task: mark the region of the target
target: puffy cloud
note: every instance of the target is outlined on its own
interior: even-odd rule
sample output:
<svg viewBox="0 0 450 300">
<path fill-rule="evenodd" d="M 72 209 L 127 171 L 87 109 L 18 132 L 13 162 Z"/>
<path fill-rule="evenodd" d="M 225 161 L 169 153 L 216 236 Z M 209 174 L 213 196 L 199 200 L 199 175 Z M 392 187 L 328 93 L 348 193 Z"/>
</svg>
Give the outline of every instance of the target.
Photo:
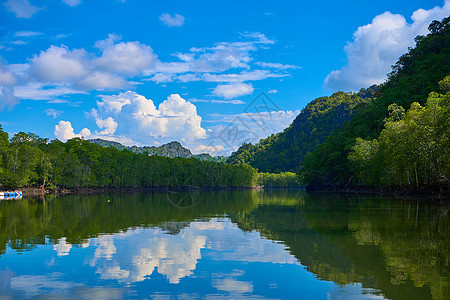
<svg viewBox="0 0 450 300">
<path fill-rule="evenodd" d="M 64 3 L 72 7 L 76 6 L 80 4 L 81 4 L 81 0 L 62 0 Z"/>
<path fill-rule="evenodd" d="M 184 18 L 182 15 L 176 14 L 173 16 L 167 13 L 163 13 L 159 18 L 163 23 L 169 27 L 179 27 L 183 25 L 184 23 Z"/>
<path fill-rule="evenodd" d="M 95 119 L 97 126 L 102 131 L 95 131 L 87 136 L 91 138 L 97 137 L 124 142 L 127 144 L 133 143 L 152 145 L 175 140 L 186 143 L 191 143 L 196 140 L 206 138 L 206 131 L 201 124 L 202 119 L 197 113 L 197 109 L 195 105 L 176 94 L 171 95 L 156 107 L 153 101 L 143 96 L 131 91 L 127 91 L 116 95 L 101 95 L 102 101 L 97 101 L 97 109 L 93 109 L 87 115 Z M 84 134 L 75 134 L 70 122 L 66 121 L 60 121 L 55 127 L 55 136 L 60 139 L 65 140 L 75 137 L 79 137 Z M 126 136 L 128 139 L 122 138 Z"/>
<path fill-rule="evenodd" d="M 52 46 L 45 51 L 41 51 L 40 55 L 35 55 L 31 60 L 32 65 L 31 68 L 31 74 L 38 79 L 45 82 L 70 82 L 81 78 L 88 73 L 87 66 L 87 53 L 83 50 L 76 49 L 72 51 L 68 50 L 68 48 L 64 46 L 59 47 L 55 46 Z"/>
<path fill-rule="evenodd" d="M 152 67 L 156 58 L 151 48 L 150 47 L 139 42 L 122 42 L 115 44 L 113 42 L 118 39 L 116 35 L 110 35 L 108 39 L 96 43 L 96 47 L 102 49 L 102 56 L 96 60 L 97 65 L 106 71 L 130 75 L 138 75 L 145 69 Z"/>
<path fill-rule="evenodd" d="M 83 49 L 76 49 L 70 50 L 65 46 L 52 46 L 46 50 L 41 52 L 30 60 L 29 71 L 32 77 L 40 83 L 44 84 L 43 89 L 47 86 L 64 84 L 68 87 L 72 86 L 84 90 L 124 89 L 130 86 L 124 77 L 133 77 L 140 74 L 144 70 L 152 67 L 156 58 L 150 47 L 138 42 L 116 42 L 121 39 L 115 35 L 110 35 L 107 39 L 96 42 L 95 46 L 102 51 L 99 57 L 92 53 L 88 53 Z"/>
<path fill-rule="evenodd" d="M 67 121 L 60 121 L 55 127 L 54 134 L 56 138 L 61 140 L 64 141 L 65 141 L 74 137 L 75 137 L 74 130 L 71 124 L 71 122 Z"/>
<path fill-rule="evenodd" d="M 222 97 L 226 99 L 230 99 L 241 96 L 246 95 L 253 93 L 254 89 L 252 85 L 251 84 L 241 83 L 238 82 L 236 83 L 227 84 L 223 85 L 219 85 L 213 90 L 213 94 L 217 96 Z"/>
<path fill-rule="evenodd" d="M 270 94 L 275 94 L 279 92 L 275 89 L 272 89 L 267 92 Z"/>
<path fill-rule="evenodd" d="M 85 128 L 79 133 L 81 134 L 75 134 L 72 126 L 70 121 L 65 121 L 61 120 L 55 127 L 54 134 L 56 138 L 62 141 L 66 141 L 73 138 L 78 137 L 88 137 L 92 134 L 91 133 L 89 129 Z"/>
<path fill-rule="evenodd" d="M 15 14 L 17 18 L 30 18 L 42 8 L 40 8 L 32 5 L 29 0 L 9 0 L 4 3 L 4 4 L 7 10 Z"/>
<path fill-rule="evenodd" d="M 96 109 L 93 109 L 91 112 L 92 116 L 94 117 L 96 121 L 96 125 L 101 129 L 106 128 L 100 132 L 98 133 L 101 134 L 106 135 L 110 135 L 114 134 L 117 128 L 118 124 L 112 117 L 108 117 L 105 119 L 100 118 Z"/>
<path fill-rule="evenodd" d="M 450 11 L 450 1 L 447 0 L 443 7 L 436 7 L 427 11 L 422 9 L 416 10 L 413 14 L 411 18 L 413 22 L 409 25 L 403 16 L 386 12 L 375 17 L 370 24 L 359 27 L 353 35 L 353 41 L 348 43 L 344 49 L 346 53 L 348 62 L 342 69 L 333 71 L 327 76 L 323 86 L 332 90 L 355 90 L 375 84 L 381 84 L 386 78 L 386 74 L 390 72 L 390 68 L 402 54 L 406 52 L 408 48 L 414 44 L 414 38 L 418 35 L 425 35 L 428 31 L 428 25 L 434 20 L 440 20 L 449 15 Z"/>
</svg>

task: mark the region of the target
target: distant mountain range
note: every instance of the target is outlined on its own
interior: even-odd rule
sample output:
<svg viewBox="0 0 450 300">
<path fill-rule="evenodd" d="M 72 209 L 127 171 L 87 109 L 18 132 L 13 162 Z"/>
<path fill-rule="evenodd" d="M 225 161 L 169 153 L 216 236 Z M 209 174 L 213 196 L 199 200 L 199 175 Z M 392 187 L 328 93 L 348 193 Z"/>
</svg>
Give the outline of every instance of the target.
<svg viewBox="0 0 450 300">
<path fill-rule="evenodd" d="M 226 158 L 221 156 L 214 157 L 208 154 L 209 153 L 194 154 L 188 149 L 183 147 L 179 142 L 175 141 L 159 146 L 146 146 L 142 147 L 134 146 L 125 146 L 117 142 L 100 139 L 91 139 L 90 142 L 95 143 L 104 147 L 114 147 L 120 150 L 124 150 L 126 149 L 134 153 L 142 154 L 146 154 L 150 156 L 156 155 L 159 156 L 173 158 L 177 157 L 188 158 L 195 158 L 201 160 L 207 161 L 224 162 Z"/>
</svg>

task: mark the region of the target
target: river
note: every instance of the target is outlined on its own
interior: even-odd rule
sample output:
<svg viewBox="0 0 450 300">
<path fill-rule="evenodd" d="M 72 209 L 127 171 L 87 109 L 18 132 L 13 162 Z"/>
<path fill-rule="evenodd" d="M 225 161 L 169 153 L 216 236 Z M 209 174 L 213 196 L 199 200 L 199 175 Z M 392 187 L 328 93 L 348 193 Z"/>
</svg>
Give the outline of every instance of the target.
<svg viewBox="0 0 450 300">
<path fill-rule="evenodd" d="M 0 298 L 17 299 L 190 299 L 206 298 L 311 299 L 445 299 L 450 294 L 449 269 L 450 237 L 448 219 L 448 204 L 432 204 L 428 201 L 412 200 L 400 200 L 369 196 L 346 196 L 335 194 L 308 194 L 301 190 L 275 189 L 271 190 L 189 192 L 167 193 L 119 193 L 92 195 L 69 195 L 60 197 L 30 198 L 0 202 Z"/>
</svg>

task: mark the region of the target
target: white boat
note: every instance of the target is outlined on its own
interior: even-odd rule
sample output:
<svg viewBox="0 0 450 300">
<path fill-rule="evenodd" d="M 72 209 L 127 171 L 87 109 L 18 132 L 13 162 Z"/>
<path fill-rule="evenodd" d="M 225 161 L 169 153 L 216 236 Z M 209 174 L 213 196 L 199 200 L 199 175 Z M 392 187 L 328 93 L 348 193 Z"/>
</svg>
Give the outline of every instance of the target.
<svg viewBox="0 0 450 300">
<path fill-rule="evenodd" d="M 0 200 L 6 200 L 21 199 L 22 197 L 22 191 L 21 191 L 15 190 L 17 191 L 0 191 Z"/>
</svg>

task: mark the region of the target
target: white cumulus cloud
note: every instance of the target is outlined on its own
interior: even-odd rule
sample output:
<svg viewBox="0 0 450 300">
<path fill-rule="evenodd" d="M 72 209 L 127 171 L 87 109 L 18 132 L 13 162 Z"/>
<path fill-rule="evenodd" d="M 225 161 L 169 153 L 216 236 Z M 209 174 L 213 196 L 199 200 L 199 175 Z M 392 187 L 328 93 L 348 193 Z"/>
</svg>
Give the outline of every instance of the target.
<svg viewBox="0 0 450 300">
<path fill-rule="evenodd" d="M 65 121 L 61 120 L 55 127 L 54 134 L 56 138 L 64 142 L 70 139 L 77 137 L 89 137 L 91 134 L 90 130 L 86 128 L 82 129 L 79 134 L 75 134 L 72 125 L 70 121 Z"/>
<path fill-rule="evenodd" d="M 102 55 L 96 60 L 96 64 L 101 68 L 108 71 L 118 73 L 130 75 L 138 75 L 142 70 L 151 68 L 154 63 L 156 57 L 153 53 L 153 51 L 150 47 L 139 42 L 127 42 L 113 43 L 119 38 L 114 35 L 110 35 L 106 40 L 97 42 L 96 47 L 102 50 Z"/>
<path fill-rule="evenodd" d="M 238 82 L 234 83 L 221 85 L 219 85 L 213 90 L 213 94 L 217 96 L 222 97 L 226 99 L 230 99 L 241 96 L 245 95 L 249 95 L 253 93 L 254 89 L 252 85 L 244 83 Z"/>
<path fill-rule="evenodd" d="M 163 23 L 169 27 L 179 27 L 183 25 L 185 20 L 183 16 L 178 14 L 176 14 L 173 16 L 167 13 L 163 13 L 159 18 Z"/>
<path fill-rule="evenodd" d="M 117 35 L 111 34 L 104 40 L 97 41 L 94 46 L 101 51 L 100 56 L 88 52 L 83 49 L 70 49 L 65 45 L 57 46 L 52 45 L 48 49 L 37 54 L 32 57 L 29 64 L 23 64 L 19 69 L 24 82 L 29 82 L 26 76 L 31 75 L 35 83 L 41 85 L 41 90 L 46 90 L 56 86 L 60 87 L 63 85 L 68 89 L 87 90 L 124 89 L 130 86 L 126 79 L 140 75 L 142 71 L 152 68 L 156 58 L 156 56 L 150 47 L 139 42 L 117 42 L 121 39 Z M 4 76 L 0 65 L 0 82 Z M 35 99 L 40 95 L 30 95 Z"/>
<path fill-rule="evenodd" d="M 35 76 L 38 79 L 45 82 L 64 82 L 77 80 L 86 75 L 88 71 L 86 66 L 87 62 L 87 53 L 81 49 L 77 49 L 70 51 L 67 47 L 63 46 L 60 47 L 52 46 L 45 51 L 41 51 L 40 55 L 35 55 L 31 60 L 32 64 L 31 69 L 31 74 Z"/>
<path fill-rule="evenodd" d="M 134 143 L 149 145 L 161 144 L 175 140 L 188 144 L 206 137 L 206 130 L 201 126 L 202 119 L 197 113 L 197 109 L 195 105 L 187 101 L 177 94 L 173 94 L 157 106 L 156 106 L 152 100 L 131 91 L 127 91 L 116 95 L 101 95 L 102 101 L 97 101 L 97 108 L 90 111 L 86 116 L 93 117 L 99 129 L 87 134 L 80 133 L 75 135 L 72 125 L 69 121 L 61 121 L 56 125 L 54 134 L 58 139 L 65 140 L 76 137 L 82 136 L 92 138 L 101 138 L 123 142 L 127 144 Z"/>
<path fill-rule="evenodd" d="M 404 16 L 387 12 L 375 17 L 370 24 L 359 27 L 353 35 L 353 41 L 348 43 L 344 49 L 347 56 L 347 65 L 339 70 L 332 71 L 326 78 L 323 86 L 333 91 L 340 90 L 358 90 L 363 87 L 367 87 L 374 84 L 381 84 L 386 78 L 386 74 L 390 73 L 391 67 L 403 53 L 407 51 L 409 47 L 414 45 L 414 38 L 418 35 L 424 35 L 428 33 L 428 25 L 434 20 L 440 20 L 449 15 L 450 11 L 450 1 L 446 0 L 444 7 L 438 7 L 428 10 L 420 9 L 415 11 L 411 18 L 413 22 L 409 25 Z"/>
</svg>

